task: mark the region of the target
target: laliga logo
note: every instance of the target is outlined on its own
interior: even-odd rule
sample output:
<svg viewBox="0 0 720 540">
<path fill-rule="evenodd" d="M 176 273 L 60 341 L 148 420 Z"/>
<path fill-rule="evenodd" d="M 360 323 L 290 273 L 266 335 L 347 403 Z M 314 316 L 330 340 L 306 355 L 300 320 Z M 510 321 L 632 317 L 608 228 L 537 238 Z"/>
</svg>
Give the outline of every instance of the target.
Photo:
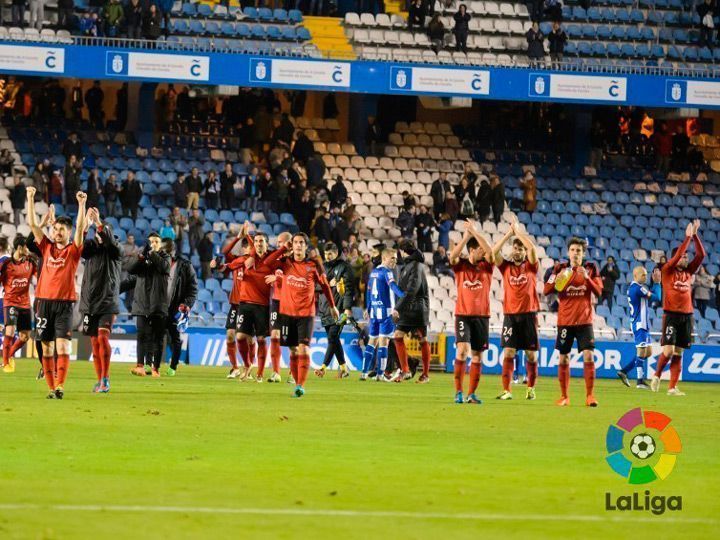
<svg viewBox="0 0 720 540">
<path fill-rule="evenodd" d="M 483 286 L 481 281 L 478 280 L 472 281 L 465 280 L 463 283 L 463 287 L 469 290 L 477 290 L 482 289 Z"/>
<path fill-rule="evenodd" d="M 479 73 L 475 73 L 471 82 L 471 86 L 473 90 L 478 91 L 482 90 L 482 81 L 481 76 Z"/>
<path fill-rule="evenodd" d="M 341 83 L 342 81 L 342 70 L 341 66 L 340 66 L 335 65 L 333 69 L 332 76 L 333 81 L 337 83 Z"/>
<path fill-rule="evenodd" d="M 306 288 L 307 284 L 307 280 L 305 278 L 289 275 L 291 276 L 287 276 L 286 280 L 288 284 L 294 287 L 301 288 Z"/>
<path fill-rule="evenodd" d="M 255 70 L 255 74 L 256 78 L 262 80 L 266 78 L 267 74 L 267 70 L 265 62 L 260 61 L 256 65 Z"/>
<path fill-rule="evenodd" d="M 528 281 L 526 274 L 522 274 L 518 276 L 510 276 L 509 280 L 511 285 L 519 286 L 522 285 L 526 284 Z"/>
<path fill-rule="evenodd" d="M 545 81 L 544 77 L 540 76 L 538 76 L 535 81 L 534 86 L 535 92 L 538 94 L 543 94 L 545 91 Z"/>
<path fill-rule="evenodd" d="M 45 61 L 45 64 L 47 67 L 52 69 L 56 67 L 56 63 L 57 59 L 55 55 L 56 53 L 53 51 L 48 51 L 47 54 Z"/>
<path fill-rule="evenodd" d="M 407 83 L 407 78 L 406 71 L 404 70 L 399 70 L 396 75 L 396 85 L 401 88 L 405 87 Z"/>
<path fill-rule="evenodd" d="M 619 82 L 617 81 L 612 80 L 610 86 L 608 90 L 610 96 L 615 97 L 619 96 Z"/>
<path fill-rule="evenodd" d="M 121 73 L 123 69 L 124 65 L 123 59 L 121 55 L 117 54 L 113 56 L 111 64 L 111 68 L 114 73 Z"/>
<path fill-rule="evenodd" d="M 675 101 L 679 101 L 682 97 L 682 88 L 680 84 L 676 82 L 672 85 L 671 90 L 671 98 Z"/>
<path fill-rule="evenodd" d="M 190 68 L 190 74 L 195 77 L 199 77 L 201 74 L 201 69 L 200 60 L 198 59 L 192 59 L 192 64 Z"/>
</svg>

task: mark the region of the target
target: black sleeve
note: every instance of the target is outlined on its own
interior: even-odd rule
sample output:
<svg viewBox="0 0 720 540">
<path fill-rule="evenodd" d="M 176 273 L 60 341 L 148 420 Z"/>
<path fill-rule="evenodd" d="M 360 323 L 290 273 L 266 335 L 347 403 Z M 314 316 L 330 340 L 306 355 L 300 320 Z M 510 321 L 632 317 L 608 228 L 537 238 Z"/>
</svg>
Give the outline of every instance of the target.
<svg viewBox="0 0 720 540">
<path fill-rule="evenodd" d="M 409 273 L 409 277 L 408 281 L 402 289 L 405 294 L 406 295 L 399 299 L 396 305 L 396 310 L 398 311 L 415 298 L 420 288 L 421 282 L 421 271 L 422 273 L 421 263 L 416 261 L 412 263 L 414 268 Z"/>
<path fill-rule="evenodd" d="M 148 255 L 147 260 L 150 264 L 158 273 L 163 274 L 170 274 L 170 263 L 169 256 L 163 252 L 153 252 L 151 251 Z"/>
<path fill-rule="evenodd" d="M 103 240 L 103 244 L 105 245 L 109 255 L 111 259 L 115 260 L 119 260 L 121 257 L 121 253 L 120 246 L 114 234 L 110 234 L 107 229 L 103 227 L 102 231 L 99 233 Z"/>
<path fill-rule="evenodd" d="M 83 244 L 81 255 L 81 257 L 87 260 L 93 256 L 99 251 L 97 248 L 98 247 L 97 242 L 93 239 L 86 239 Z"/>
<path fill-rule="evenodd" d="M 193 307 L 196 301 L 198 293 L 198 286 L 197 277 L 194 269 L 190 263 L 183 266 L 185 267 L 186 279 L 185 291 L 183 303 L 190 309 Z"/>
<path fill-rule="evenodd" d="M 355 292 L 354 287 L 354 276 L 351 268 L 349 264 L 345 264 L 344 267 L 342 277 L 345 288 L 345 292 L 341 300 L 341 305 L 337 306 L 340 311 L 352 309 Z"/>
<path fill-rule="evenodd" d="M 126 292 L 135 288 L 137 278 L 135 275 L 131 275 L 121 281 L 120 286 L 120 293 Z"/>
<path fill-rule="evenodd" d="M 129 274 L 138 275 L 143 274 L 145 267 L 144 260 L 140 258 L 140 256 L 137 255 L 128 257 L 124 263 L 125 269 Z"/>
</svg>

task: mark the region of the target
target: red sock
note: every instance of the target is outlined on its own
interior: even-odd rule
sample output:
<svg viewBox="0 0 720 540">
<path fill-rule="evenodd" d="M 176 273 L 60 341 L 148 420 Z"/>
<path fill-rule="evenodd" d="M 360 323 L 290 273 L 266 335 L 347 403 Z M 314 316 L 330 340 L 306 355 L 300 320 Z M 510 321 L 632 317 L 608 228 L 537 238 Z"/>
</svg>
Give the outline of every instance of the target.
<svg viewBox="0 0 720 540">
<path fill-rule="evenodd" d="M 10 356 L 11 358 L 10 352 L 13 342 L 13 336 L 9 336 L 5 335 L 3 338 L 3 366 L 9 365 Z"/>
<path fill-rule="evenodd" d="M 280 373 L 280 358 L 282 357 L 282 353 L 280 350 L 280 338 L 275 338 L 270 338 L 270 362 L 272 362 L 272 367 L 273 373 Z"/>
<path fill-rule="evenodd" d="M 292 352 L 290 354 L 290 369 L 291 375 L 297 384 L 299 378 L 298 371 L 298 355 Z"/>
<path fill-rule="evenodd" d="M 526 362 L 527 376 L 527 386 L 530 388 L 534 388 L 538 374 L 538 366 L 537 362 Z"/>
<path fill-rule="evenodd" d="M 454 372 L 455 392 L 462 392 L 463 390 L 465 370 L 466 370 L 466 360 L 455 359 Z"/>
<path fill-rule="evenodd" d="M 510 356 L 506 356 L 503 358 L 502 373 L 502 383 L 504 391 L 511 392 L 510 386 L 513 372 L 514 368 L 514 357 Z"/>
<path fill-rule="evenodd" d="M 682 365 L 682 357 L 679 355 L 673 355 L 670 364 L 670 374 L 669 389 L 672 389 L 676 387 L 680 377 Z"/>
<path fill-rule="evenodd" d="M 247 369 L 251 364 L 249 360 L 249 346 L 246 339 L 237 339 L 237 348 L 242 360 L 243 364 Z"/>
<path fill-rule="evenodd" d="M 90 339 L 91 341 L 93 359 L 93 363 L 96 375 L 97 381 L 100 382 L 102 377 L 102 366 L 103 362 L 102 357 L 100 350 L 100 346 L 98 341 L 98 337 L 92 335 Z"/>
<path fill-rule="evenodd" d="M 400 365 L 401 371 L 405 373 L 409 372 L 408 357 L 407 351 L 405 345 L 404 338 L 394 338 L 395 345 L 396 351 Z"/>
<path fill-rule="evenodd" d="M 561 394 L 562 398 L 567 398 L 568 394 L 570 374 L 570 369 L 569 364 L 559 364 L 558 369 L 558 379 L 560 384 Z"/>
<path fill-rule="evenodd" d="M 469 374 L 470 380 L 468 394 L 474 394 L 476 391 L 479 384 L 481 374 L 482 370 L 482 363 L 477 363 L 471 362 Z"/>
<path fill-rule="evenodd" d="M 310 365 L 310 357 L 307 355 L 297 355 L 297 362 L 298 366 L 297 368 L 298 374 L 298 378 L 296 378 L 296 383 L 303 387 L 307 379 L 308 374 Z"/>
<path fill-rule="evenodd" d="M 44 374 L 45 379 L 49 389 L 54 390 L 56 386 L 55 377 L 55 369 L 56 369 L 54 357 L 52 356 L 43 356 L 42 362 Z"/>
<path fill-rule="evenodd" d="M 267 348 L 266 339 L 262 338 L 258 340 L 257 349 L 257 358 L 258 366 L 257 375 L 262 378 L 266 362 L 267 352 Z"/>
<path fill-rule="evenodd" d="M 102 362 L 102 368 L 101 372 L 102 378 L 109 378 L 109 373 L 112 350 L 109 338 L 109 333 L 101 330 L 99 333 L 97 338 L 100 355 Z"/>
<path fill-rule="evenodd" d="M 65 354 L 57 354 L 57 386 L 64 386 L 67 378 L 69 366 L 69 355 Z"/>
<path fill-rule="evenodd" d="M 421 355 L 423 370 L 422 375 L 429 376 L 429 369 L 431 357 L 431 350 L 430 343 L 426 341 L 421 343 Z"/>
<path fill-rule="evenodd" d="M 233 369 L 238 369 L 237 356 L 237 344 L 234 340 L 226 342 L 227 355 Z"/>
<path fill-rule="evenodd" d="M 257 343 L 253 340 L 249 345 L 248 350 L 248 354 L 249 354 L 248 358 L 249 364 L 250 366 L 254 365 L 257 352 Z"/>
<path fill-rule="evenodd" d="M 27 342 L 27 340 L 24 340 L 18 337 L 13 343 L 9 353 L 11 359 Z"/>
<path fill-rule="evenodd" d="M 595 363 L 591 361 L 592 362 L 584 362 L 583 367 L 583 373 L 585 381 L 586 391 L 586 395 L 589 396 L 593 394 L 596 370 Z"/>
<path fill-rule="evenodd" d="M 656 367 L 655 375 L 656 377 L 660 377 L 662 376 L 662 372 L 670 360 L 664 353 L 661 353 L 661 354 L 658 359 Z"/>
</svg>

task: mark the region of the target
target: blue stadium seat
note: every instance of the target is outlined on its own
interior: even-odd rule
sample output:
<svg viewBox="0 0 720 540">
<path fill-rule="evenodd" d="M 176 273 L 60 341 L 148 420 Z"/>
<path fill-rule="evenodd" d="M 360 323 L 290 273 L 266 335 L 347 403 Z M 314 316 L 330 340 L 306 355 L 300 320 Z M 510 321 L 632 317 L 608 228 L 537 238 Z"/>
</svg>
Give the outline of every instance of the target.
<svg viewBox="0 0 720 540">
<path fill-rule="evenodd" d="M 611 38 L 611 32 L 610 28 L 606 25 L 600 25 L 596 27 L 596 34 L 598 39 L 607 40 Z"/>
<path fill-rule="evenodd" d="M 586 24 L 587 25 L 582 25 L 582 35 L 583 39 L 595 39 L 596 35 L 596 30 L 594 25 Z"/>
<path fill-rule="evenodd" d="M 207 21 L 205 24 L 205 32 L 208 34 L 213 35 L 217 35 L 221 34 L 221 28 L 219 23 L 215 21 Z"/>
<path fill-rule="evenodd" d="M 630 21 L 634 23 L 641 23 L 645 22 L 645 16 L 643 12 L 641 10 L 637 9 L 633 9 L 630 13 Z"/>
<path fill-rule="evenodd" d="M 308 41 L 311 39 L 311 35 L 310 31 L 306 28 L 305 27 L 301 27 L 297 29 L 297 34 L 298 40 L 303 41 Z"/>
<path fill-rule="evenodd" d="M 608 56 L 613 57 L 621 57 L 622 53 L 620 47 L 615 43 L 608 43 L 607 46 L 607 52 Z"/>
<path fill-rule="evenodd" d="M 632 26 L 627 29 L 626 38 L 626 39 L 636 41 L 642 39 L 641 33 L 639 29 L 636 27 Z"/>
<path fill-rule="evenodd" d="M 303 19 L 303 16 L 301 11 L 296 9 L 293 9 L 288 12 L 288 15 L 290 22 L 297 24 L 301 23 Z"/>
<path fill-rule="evenodd" d="M 565 27 L 566 33 L 570 39 L 576 38 L 580 38 L 582 35 L 582 30 L 580 25 L 574 24 L 570 24 Z"/>
<path fill-rule="evenodd" d="M 243 13 L 247 19 L 256 20 L 258 19 L 258 12 L 256 8 L 250 6 L 243 8 Z"/>
<path fill-rule="evenodd" d="M 262 25 L 253 25 L 251 28 L 251 37 L 254 39 L 264 39 L 266 38 L 266 34 L 265 29 Z"/>
<path fill-rule="evenodd" d="M 273 14 L 273 18 L 277 21 L 284 24 L 288 22 L 289 22 L 289 17 L 288 12 L 284 9 L 274 9 Z"/>
<path fill-rule="evenodd" d="M 197 20 L 194 20 L 190 21 L 190 33 L 195 34 L 202 34 L 205 32 L 205 28 L 203 22 L 204 21 Z"/>
<path fill-rule="evenodd" d="M 193 3 L 189 2 L 184 2 L 182 8 L 182 14 L 189 17 L 193 17 L 197 15 L 197 5 Z"/>
<path fill-rule="evenodd" d="M 261 21 L 268 22 L 273 20 L 273 12 L 271 9 L 267 8 L 259 8 L 258 11 L 258 17 Z"/>
<path fill-rule="evenodd" d="M 582 7 L 578 6 L 573 6 L 572 11 L 572 19 L 575 20 L 587 20 L 587 14 L 586 10 Z"/>
<path fill-rule="evenodd" d="M 199 3 L 197 7 L 197 12 L 198 16 L 203 16 L 201 17 L 209 18 L 213 16 L 213 7 L 208 4 Z"/>
<path fill-rule="evenodd" d="M 276 26 L 268 26 L 266 29 L 267 36 L 269 39 L 276 40 L 280 40 L 281 38 L 281 34 L 280 29 Z"/>
<path fill-rule="evenodd" d="M 281 37 L 286 40 L 293 41 L 297 41 L 297 36 L 296 29 L 292 26 L 287 25 L 282 27 L 281 32 Z"/>
<path fill-rule="evenodd" d="M 603 20 L 602 13 L 600 9 L 596 7 L 590 7 L 587 11 L 587 19 L 593 22 L 599 22 Z"/>
<path fill-rule="evenodd" d="M 620 9 L 616 11 L 616 17 L 618 22 L 621 23 L 629 23 L 630 21 L 630 12 L 624 9 Z"/>
</svg>

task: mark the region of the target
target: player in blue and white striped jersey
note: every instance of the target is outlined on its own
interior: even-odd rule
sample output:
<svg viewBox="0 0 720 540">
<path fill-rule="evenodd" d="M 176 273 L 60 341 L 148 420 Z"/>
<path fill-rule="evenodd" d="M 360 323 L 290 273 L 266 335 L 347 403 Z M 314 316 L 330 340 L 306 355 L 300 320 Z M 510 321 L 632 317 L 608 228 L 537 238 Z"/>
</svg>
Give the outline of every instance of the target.
<svg viewBox="0 0 720 540">
<path fill-rule="evenodd" d="M 637 389 L 648 389 L 649 385 L 644 378 L 647 367 L 647 359 L 651 354 L 650 322 L 649 317 L 652 302 L 660 302 L 662 294 L 660 281 L 661 277 L 659 269 L 653 271 L 651 288 L 647 286 L 648 272 L 644 267 L 638 266 L 633 269 L 633 280 L 628 289 L 627 296 L 630 307 L 631 325 L 636 347 L 636 356 L 616 373 L 623 383 L 629 387 L 628 373 L 634 368 L 638 368 L 637 383 Z"/>
<path fill-rule="evenodd" d="M 383 380 L 387 362 L 389 338 L 394 335 L 395 327 L 393 316 L 396 315 L 395 308 L 396 299 L 404 296 L 403 292 L 396 283 L 393 271 L 397 263 L 397 250 L 387 248 L 381 252 L 381 264 L 372 270 L 368 279 L 366 295 L 366 317 L 369 321 L 368 329 L 369 339 L 364 352 L 363 372 L 360 380 L 366 380 L 368 372 L 372 366 L 377 347 L 377 359 L 376 380 Z"/>
</svg>

